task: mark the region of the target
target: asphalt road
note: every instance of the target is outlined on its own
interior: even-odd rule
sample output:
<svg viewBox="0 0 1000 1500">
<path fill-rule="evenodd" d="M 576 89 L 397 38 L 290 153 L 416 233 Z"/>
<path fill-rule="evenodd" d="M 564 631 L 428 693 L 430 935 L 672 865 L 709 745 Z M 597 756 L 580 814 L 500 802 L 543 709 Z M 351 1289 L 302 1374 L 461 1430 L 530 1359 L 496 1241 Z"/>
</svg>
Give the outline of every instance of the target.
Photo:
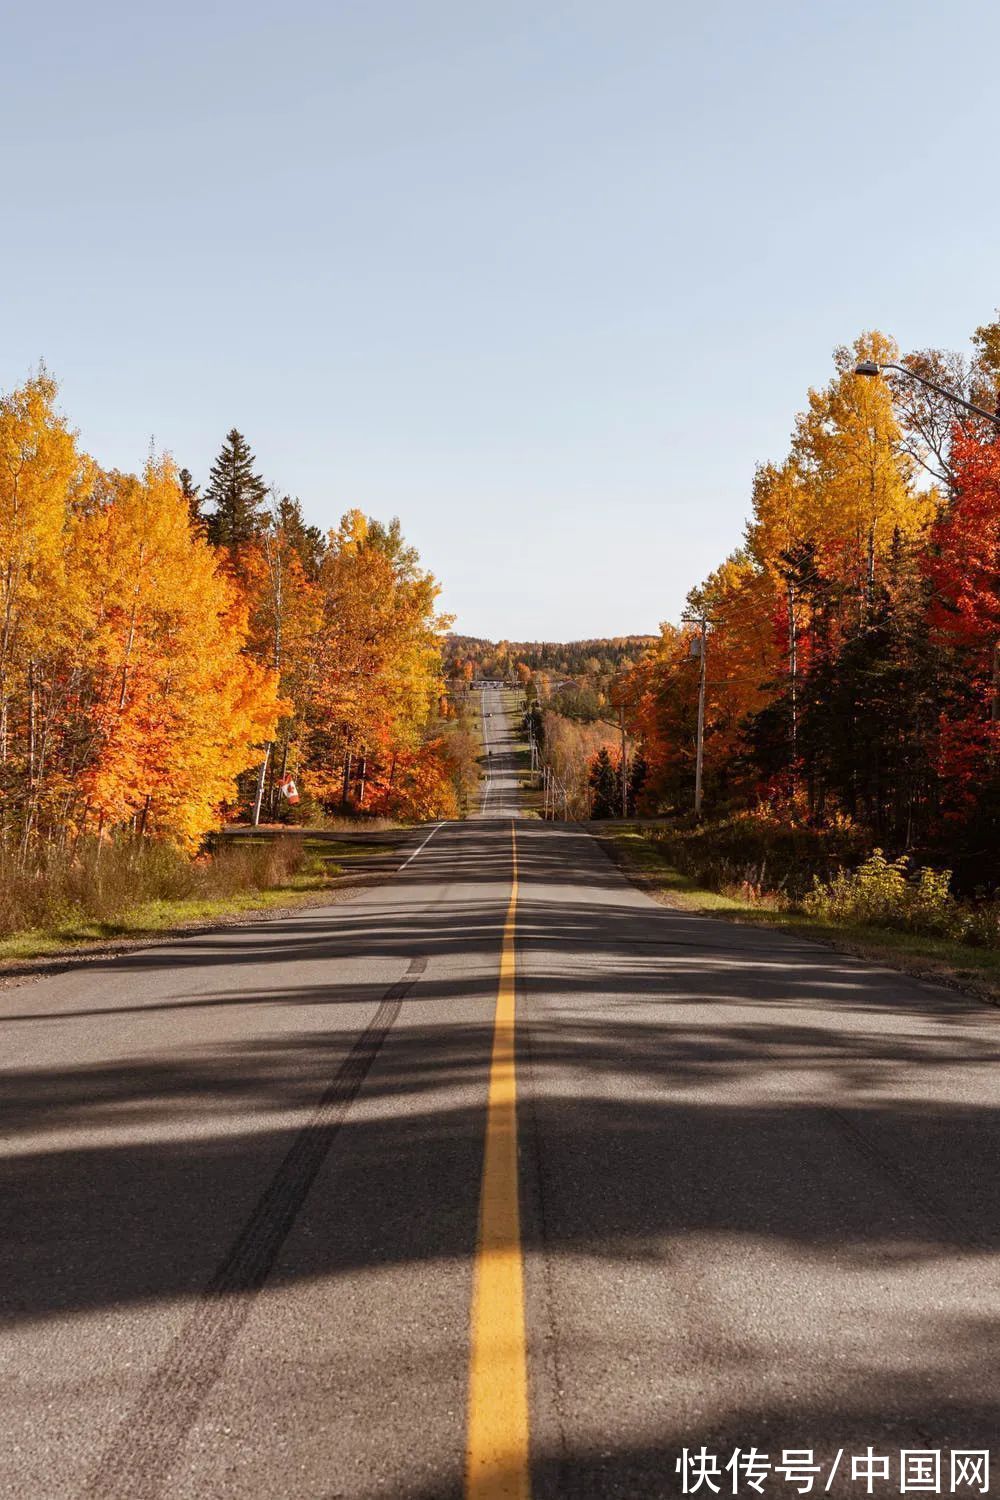
<svg viewBox="0 0 1000 1500">
<path fill-rule="evenodd" d="M 18 1500 L 266 1500 L 457 1500 L 465 1491 L 470 1318 L 501 950 L 511 929 L 517 968 L 517 1158 L 532 1492 L 536 1500 L 677 1495 L 680 1450 L 716 1455 L 720 1493 L 732 1494 L 732 1450 L 814 1449 L 816 1494 L 865 1495 L 849 1466 L 870 1446 L 892 1464 L 872 1493 L 897 1495 L 899 1450 L 944 1450 L 941 1493 L 949 1493 L 949 1450 L 998 1448 L 998 1015 L 971 1000 L 805 944 L 662 908 L 627 884 L 586 832 L 503 815 L 414 833 L 396 878 L 341 905 L 170 943 L 0 993 L 4 1040 L 0 1364 L 0 1494 Z M 516 1455 L 483 1494 L 519 1495 Z M 794 1496 L 799 1486 L 772 1472 L 761 1493 Z M 515 833 L 519 890 L 510 917 Z"/>
<path fill-rule="evenodd" d="M 480 700 L 483 747 L 486 754 L 486 774 L 481 793 L 478 817 L 520 817 L 522 812 L 518 766 L 524 755 L 524 743 L 518 732 L 518 726 L 506 715 L 503 692 L 495 687 L 481 690 Z"/>
</svg>

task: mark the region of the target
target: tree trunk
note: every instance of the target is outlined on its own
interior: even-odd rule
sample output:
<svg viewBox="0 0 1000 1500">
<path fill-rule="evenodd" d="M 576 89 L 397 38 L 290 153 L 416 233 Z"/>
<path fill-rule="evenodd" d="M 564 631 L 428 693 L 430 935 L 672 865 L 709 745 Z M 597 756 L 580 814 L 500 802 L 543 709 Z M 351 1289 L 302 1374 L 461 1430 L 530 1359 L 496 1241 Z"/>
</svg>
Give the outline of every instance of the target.
<svg viewBox="0 0 1000 1500">
<path fill-rule="evenodd" d="M 794 587 L 790 579 L 787 591 L 788 625 L 789 644 L 788 648 L 790 691 L 790 730 L 792 774 L 794 778 L 797 755 L 797 631 L 795 615 L 795 602 Z"/>
</svg>

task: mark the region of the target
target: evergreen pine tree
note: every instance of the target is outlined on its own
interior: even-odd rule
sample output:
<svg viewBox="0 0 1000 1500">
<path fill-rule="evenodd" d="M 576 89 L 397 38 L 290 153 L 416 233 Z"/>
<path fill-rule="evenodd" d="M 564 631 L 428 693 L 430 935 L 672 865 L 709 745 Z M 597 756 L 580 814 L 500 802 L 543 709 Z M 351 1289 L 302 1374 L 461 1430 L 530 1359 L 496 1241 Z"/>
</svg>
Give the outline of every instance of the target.
<svg viewBox="0 0 1000 1500">
<path fill-rule="evenodd" d="M 192 474 L 186 467 L 178 472 L 178 481 L 183 495 L 187 503 L 192 526 L 197 530 L 202 530 L 205 525 L 205 519 L 201 511 L 202 500 L 200 493 L 201 487 L 194 484 Z"/>
<path fill-rule="evenodd" d="M 596 819 L 614 816 L 617 781 L 616 771 L 607 748 L 603 746 L 591 763 L 589 782 L 592 793 L 591 816 Z"/>
<path fill-rule="evenodd" d="M 255 458 L 242 434 L 235 427 L 228 434 L 222 449 L 210 472 L 209 482 L 204 498 L 204 504 L 214 506 L 213 511 L 207 515 L 208 539 L 214 546 L 228 548 L 233 554 L 261 530 L 267 488 L 260 476 L 254 472 Z"/>
<path fill-rule="evenodd" d="M 298 557 L 307 578 L 316 579 L 325 548 L 325 540 L 321 528 L 306 524 L 299 499 L 284 496 L 278 504 L 276 519 L 289 544 Z"/>
<path fill-rule="evenodd" d="M 641 751 L 635 750 L 629 764 L 628 787 L 628 808 L 630 816 L 635 814 L 639 796 L 647 779 L 648 771 L 647 763 Z"/>
</svg>

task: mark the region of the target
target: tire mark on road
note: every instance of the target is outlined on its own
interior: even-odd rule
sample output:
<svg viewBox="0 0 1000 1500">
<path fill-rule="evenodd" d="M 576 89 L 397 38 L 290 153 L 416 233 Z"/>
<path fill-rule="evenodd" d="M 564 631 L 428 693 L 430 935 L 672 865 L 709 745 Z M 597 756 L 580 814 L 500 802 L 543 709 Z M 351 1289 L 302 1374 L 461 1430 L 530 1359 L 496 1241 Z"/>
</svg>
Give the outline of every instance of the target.
<svg viewBox="0 0 1000 1500">
<path fill-rule="evenodd" d="M 171 1466 L 222 1369 L 346 1115 L 399 1012 L 401 1004 L 427 966 L 423 957 L 411 960 L 405 976 L 387 990 L 366 1030 L 359 1036 L 317 1104 L 309 1121 L 301 1128 L 229 1252 L 206 1287 L 202 1298 L 174 1339 L 164 1360 L 151 1376 L 82 1493 L 86 1500 L 152 1500 L 161 1494 Z"/>
</svg>

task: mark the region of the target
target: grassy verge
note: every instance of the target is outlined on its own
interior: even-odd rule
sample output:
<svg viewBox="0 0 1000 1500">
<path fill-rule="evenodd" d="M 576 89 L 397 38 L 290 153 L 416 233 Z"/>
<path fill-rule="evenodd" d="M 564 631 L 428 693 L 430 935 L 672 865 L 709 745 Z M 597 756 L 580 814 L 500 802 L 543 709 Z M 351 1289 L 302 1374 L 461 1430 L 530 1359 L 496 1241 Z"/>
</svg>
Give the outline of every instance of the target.
<svg viewBox="0 0 1000 1500">
<path fill-rule="evenodd" d="M 112 944 L 123 945 L 173 933 L 236 923 L 242 920 L 329 901 L 334 894 L 372 876 L 372 857 L 387 854 L 387 845 L 310 838 L 303 836 L 300 858 L 270 863 L 254 859 L 265 851 L 267 838 L 241 838 L 240 863 L 246 874 L 235 873 L 234 879 L 247 878 L 247 887 L 184 895 L 154 896 L 119 905 L 112 915 L 102 917 L 82 911 L 0 937 L 0 978 L 4 968 L 19 962 L 69 955 Z"/>
<path fill-rule="evenodd" d="M 913 976 L 935 980 L 995 1004 L 1000 1004 L 1000 952 L 994 949 L 973 948 L 957 941 L 876 927 L 827 922 L 793 911 L 776 909 L 703 888 L 669 864 L 655 844 L 639 829 L 619 828 L 599 835 L 621 870 L 663 904 L 753 926 L 769 928 L 816 941 L 851 955 L 887 964 Z"/>
</svg>

